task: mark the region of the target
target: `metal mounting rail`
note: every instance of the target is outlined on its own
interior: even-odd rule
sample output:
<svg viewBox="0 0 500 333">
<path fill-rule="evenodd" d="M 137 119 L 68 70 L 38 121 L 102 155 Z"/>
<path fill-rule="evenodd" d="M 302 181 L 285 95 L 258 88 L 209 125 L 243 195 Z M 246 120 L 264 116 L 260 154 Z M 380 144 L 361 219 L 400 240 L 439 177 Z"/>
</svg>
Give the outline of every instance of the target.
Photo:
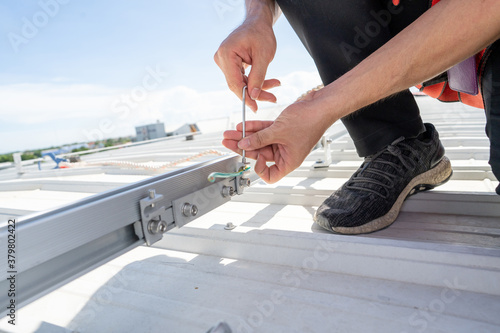
<svg viewBox="0 0 500 333">
<path fill-rule="evenodd" d="M 16 221 L 15 229 L 16 245 L 15 249 L 16 261 L 15 266 L 7 267 L 7 257 L 6 250 L 0 251 L 3 255 L 1 263 L 0 297 L 1 313 L 6 314 L 6 307 L 12 298 L 7 292 L 10 282 L 7 278 L 14 274 L 16 283 L 15 303 L 17 308 L 26 304 L 100 265 L 135 247 L 146 243 L 150 245 L 162 238 L 163 233 L 176 226 L 180 227 L 226 202 L 241 189 L 241 184 L 249 185 L 241 177 L 229 178 L 213 183 L 206 180 L 209 174 L 216 171 L 233 172 L 239 167 L 240 155 L 231 155 L 177 170 L 129 185 L 93 196 L 60 208 L 23 217 Z M 0 226 L 0 245 L 7 247 L 10 227 L 6 223 Z"/>
</svg>

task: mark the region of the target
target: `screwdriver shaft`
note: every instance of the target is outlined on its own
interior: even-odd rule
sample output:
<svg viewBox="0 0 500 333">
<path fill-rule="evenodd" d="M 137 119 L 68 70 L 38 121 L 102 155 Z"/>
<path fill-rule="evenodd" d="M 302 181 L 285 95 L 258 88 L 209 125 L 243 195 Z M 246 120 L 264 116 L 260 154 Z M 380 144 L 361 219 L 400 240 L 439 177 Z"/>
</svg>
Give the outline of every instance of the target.
<svg viewBox="0 0 500 333">
<path fill-rule="evenodd" d="M 242 138 L 245 138 L 246 136 L 246 96 L 247 86 L 245 86 L 243 87 L 242 98 Z M 245 164 L 246 164 L 246 152 L 244 149 L 242 152 L 242 163 Z"/>
</svg>

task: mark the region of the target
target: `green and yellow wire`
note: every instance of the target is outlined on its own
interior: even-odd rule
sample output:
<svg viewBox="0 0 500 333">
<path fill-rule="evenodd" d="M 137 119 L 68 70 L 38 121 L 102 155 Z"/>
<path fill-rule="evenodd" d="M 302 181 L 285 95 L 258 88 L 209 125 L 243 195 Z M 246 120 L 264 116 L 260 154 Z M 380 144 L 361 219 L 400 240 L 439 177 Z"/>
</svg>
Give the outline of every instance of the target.
<svg viewBox="0 0 500 333">
<path fill-rule="evenodd" d="M 244 166 L 246 167 L 242 167 L 239 171 L 231 173 L 215 172 L 211 173 L 208 177 L 208 181 L 211 182 L 215 182 L 216 178 L 227 178 L 236 177 L 241 175 L 249 170 L 250 170 L 250 166 Z"/>
</svg>

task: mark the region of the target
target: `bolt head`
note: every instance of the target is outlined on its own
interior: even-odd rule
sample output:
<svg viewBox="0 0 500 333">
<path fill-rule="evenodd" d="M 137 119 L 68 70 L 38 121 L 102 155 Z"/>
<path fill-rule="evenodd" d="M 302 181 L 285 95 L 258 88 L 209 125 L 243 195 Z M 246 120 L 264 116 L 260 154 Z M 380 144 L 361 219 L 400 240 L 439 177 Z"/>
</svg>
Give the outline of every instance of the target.
<svg viewBox="0 0 500 333">
<path fill-rule="evenodd" d="M 163 220 L 152 220 L 154 221 L 150 221 L 148 225 L 148 231 L 152 234 L 163 234 L 167 229 L 167 223 Z"/>
<path fill-rule="evenodd" d="M 224 228 L 226 230 L 232 230 L 237 227 L 231 222 L 228 222 Z"/>
<path fill-rule="evenodd" d="M 224 197 L 233 196 L 235 193 L 234 188 L 231 186 L 224 186 L 222 189 L 222 196 Z"/>
<path fill-rule="evenodd" d="M 240 178 L 240 186 L 246 187 L 250 187 L 251 183 L 251 180 L 248 178 Z"/>
<path fill-rule="evenodd" d="M 196 216 L 198 213 L 198 209 L 196 205 L 192 205 L 191 207 L 191 211 L 190 212 L 191 216 Z"/>
<path fill-rule="evenodd" d="M 187 217 L 194 216 L 196 216 L 198 213 L 198 209 L 196 205 L 193 205 L 189 203 L 184 203 L 182 207 L 181 208 L 182 214 Z"/>
</svg>

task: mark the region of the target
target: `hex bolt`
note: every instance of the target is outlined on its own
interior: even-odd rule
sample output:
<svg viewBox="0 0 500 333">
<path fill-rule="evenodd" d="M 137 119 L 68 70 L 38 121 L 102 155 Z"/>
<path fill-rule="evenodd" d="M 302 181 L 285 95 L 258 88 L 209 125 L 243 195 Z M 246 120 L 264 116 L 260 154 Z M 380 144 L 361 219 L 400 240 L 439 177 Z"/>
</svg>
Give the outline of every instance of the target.
<svg viewBox="0 0 500 333">
<path fill-rule="evenodd" d="M 152 234 L 162 234 L 166 232 L 167 228 L 167 224 L 165 221 L 161 220 L 153 220 L 149 222 L 148 227 L 148 231 Z"/>
<path fill-rule="evenodd" d="M 149 197 L 150 199 L 154 199 L 156 195 L 156 193 L 154 189 L 150 189 L 149 192 Z"/>
<path fill-rule="evenodd" d="M 250 187 L 251 183 L 251 180 L 248 178 L 240 178 L 240 186 L 245 187 Z"/>
<path fill-rule="evenodd" d="M 228 222 L 224 228 L 226 230 L 232 230 L 237 227 L 231 222 Z"/>
<path fill-rule="evenodd" d="M 196 216 L 198 214 L 198 210 L 197 206 L 189 203 L 184 203 L 182 207 L 181 206 L 181 210 L 184 216 L 188 217 L 192 216 Z"/>
<path fill-rule="evenodd" d="M 233 187 L 231 186 L 224 186 L 222 189 L 222 195 L 223 197 L 234 196 L 235 192 Z"/>
</svg>

